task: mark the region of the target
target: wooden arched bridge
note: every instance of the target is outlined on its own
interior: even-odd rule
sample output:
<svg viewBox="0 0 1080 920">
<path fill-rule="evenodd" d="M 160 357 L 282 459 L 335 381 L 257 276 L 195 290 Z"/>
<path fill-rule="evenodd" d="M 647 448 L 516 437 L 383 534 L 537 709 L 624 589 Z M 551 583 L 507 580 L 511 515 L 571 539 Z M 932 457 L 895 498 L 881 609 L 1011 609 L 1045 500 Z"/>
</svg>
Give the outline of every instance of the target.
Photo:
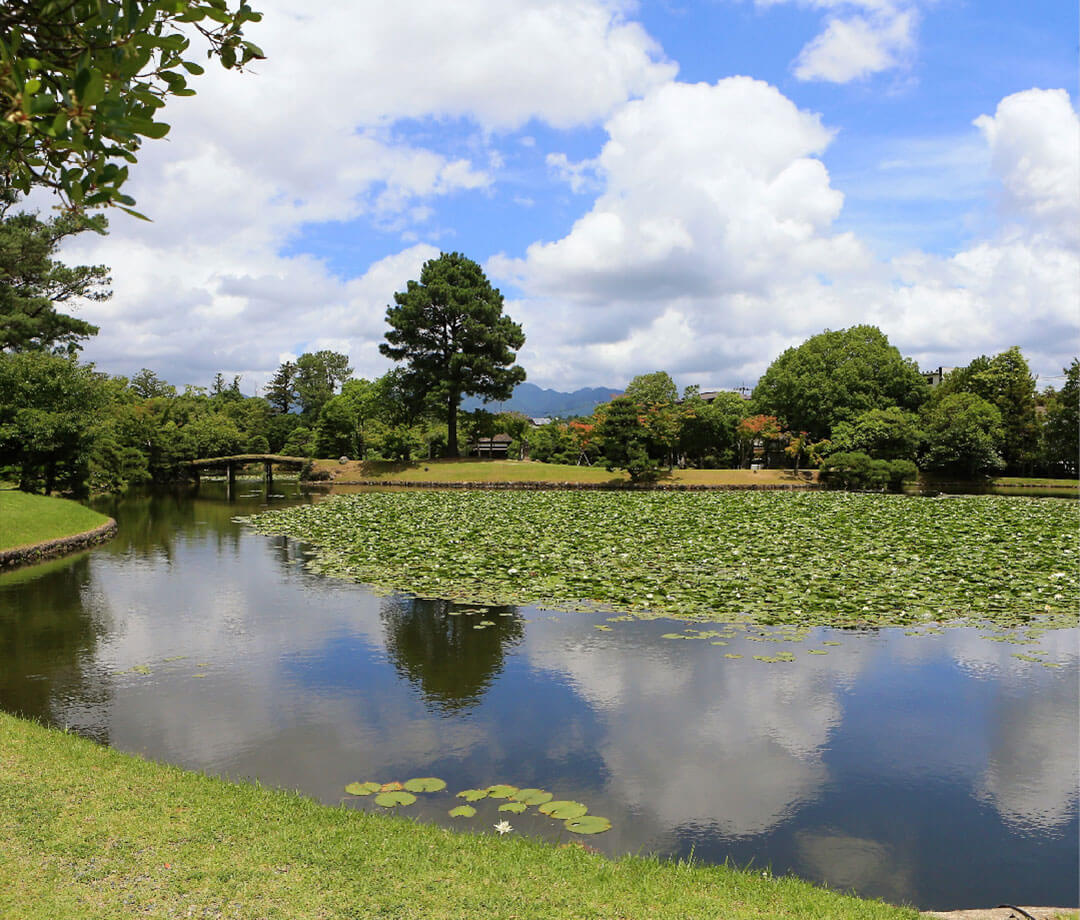
<svg viewBox="0 0 1080 920">
<path fill-rule="evenodd" d="M 309 462 L 309 458 L 259 453 L 257 454 L 240 454 L 229 456 L 197 459 L 187 462 L 197 484 L 200 471 L 206 469 L 225 469 L 230 494 L 234 486 L 237 468 L 260 462 L 264 465 L 264 476 L 268 489 L 273 483 L 273 465 L 280 468 L 300 470 Z"/>
</svg>

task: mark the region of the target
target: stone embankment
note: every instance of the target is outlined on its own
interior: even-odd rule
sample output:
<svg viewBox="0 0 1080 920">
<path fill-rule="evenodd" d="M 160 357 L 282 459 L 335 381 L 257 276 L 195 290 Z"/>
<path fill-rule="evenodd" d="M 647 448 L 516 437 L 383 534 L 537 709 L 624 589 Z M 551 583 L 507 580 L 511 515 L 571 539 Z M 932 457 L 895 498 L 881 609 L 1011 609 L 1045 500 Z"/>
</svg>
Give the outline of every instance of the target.
<svg viewBox="0 0 1080 920">
<path fill-rule="evenodd" d="M 0 570 L 10 569 L 19 566 L 33 564 L 86 549 L 107 541 L 113 537 L 117 531 L 117 522 L 111 518 L 98 527 L 86 532 L 30 545 L 0 550 Z"/>
</svg>

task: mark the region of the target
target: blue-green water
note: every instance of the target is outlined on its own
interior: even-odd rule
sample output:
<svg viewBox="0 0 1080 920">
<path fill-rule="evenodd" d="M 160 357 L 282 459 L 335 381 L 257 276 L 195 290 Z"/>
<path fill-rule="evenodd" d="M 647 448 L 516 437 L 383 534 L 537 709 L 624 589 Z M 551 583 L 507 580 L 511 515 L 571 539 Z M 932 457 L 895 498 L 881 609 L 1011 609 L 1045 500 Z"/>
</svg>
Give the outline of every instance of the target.
<svg viewBox="0 0 1080 920">
<path fill-rule="evenodd" d="M 253 777 L 337 804 L 346 782 L 436 775 L 449 782 L 447 794 L 425 797 L 405 813 L 451 824 L 452 791 L 499 782 L 542 787 L 612 819 L 613 829 L 587 841 L 607 853 L 646 852 L 759 866 L 926 908 L 993 906 L 1000 903 L 1075 904 L 1078 884 L 1078 630 L 1048 631 L 1034 647 L 990 641 L 986 630 L 962 629 L 912 636 L 901 630 L 814 630 L 801 641 L 761 641 L 756 631 L 709 626 L 725 635 L 687 641 L 664 638 L 687 627 L 675 621 L 626 621 L 523 607 L 464 611 L 446 603 L 391 596 L 305 572 L 303 545 L 252 533 L 231 519 L 266 505 L 257 483 L 241 484 L 233 503 L 205 483 L 200 497 L 135 497 L 104 506 L 121 524 L 115 541 L 88 554 L 0 577 L 0 706 L 77 730 L 121 749 L 232 777 Z M 559 839 L 558 824 L 537 815 L 508 816 L 516 831 Z M 498 802 L 482 801 L 476 818 L 455 825 L 490 833 Z M 795 661 L 768 664 L 752 657 L 790 651 Z M 283 502 L 306 500 L 279 482 Z M 1034 653 L 1057 668 L 1015 658 Z M 349 799 L 350 807 L 375 807 L 364 799 Z"/>
</svg>

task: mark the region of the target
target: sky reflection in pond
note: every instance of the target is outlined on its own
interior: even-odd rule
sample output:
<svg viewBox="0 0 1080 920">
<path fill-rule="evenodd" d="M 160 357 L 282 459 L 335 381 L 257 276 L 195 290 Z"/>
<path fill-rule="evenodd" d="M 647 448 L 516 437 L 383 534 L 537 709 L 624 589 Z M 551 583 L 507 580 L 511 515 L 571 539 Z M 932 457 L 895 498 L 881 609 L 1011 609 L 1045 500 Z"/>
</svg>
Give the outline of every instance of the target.
<svg viewBox="0 0 1080 920">
<path fill-rule="evenodd" d="M 613 830 L 588 841 L 607 852 L 651 852 L 773 867 L 873 895 L 935 907 L 1074 901 L 1077 884 L 1077 629 L 1046 632 L 1033 647 L 991 641 L 977 628 L 908 637 L 903 630 L 811 630 L 799 641 L 754 641 L 757 631 L 708 624 L 721 635 L 678 642 L 661 636 L 688 628 L 672 621 L 631 622 L 528 608 L 468 608 L 398 596 L 380 597 L 362 586 L 316 577 L 303 569 L 304 547 L 286 539 L 252 534 L 231 519 L 258 507 L 258 494 L 237 501 L 138 499 L 114 508 L 122 529 L 115 543 L 69 561 L 0 577 L 0 705 L 69 726 L 121 748 L 201 769 L 301 790 L 326 802 L 339 802 L 348 781 L 438 775 L 450 785 L 444 797 L 424 796 L 405 813 L 487 831 L 498 804 L 464 822 L 446 817 L 456 790 L 498 782 L 549 789 L 613 820 Z M 514 828 L 554 836 L 555 821 L 514 815 Z M 1056 669 L 1015 658 L 1034 649 Z M 785 651 L 794 661 L 761 662 Z"/>
</svg>

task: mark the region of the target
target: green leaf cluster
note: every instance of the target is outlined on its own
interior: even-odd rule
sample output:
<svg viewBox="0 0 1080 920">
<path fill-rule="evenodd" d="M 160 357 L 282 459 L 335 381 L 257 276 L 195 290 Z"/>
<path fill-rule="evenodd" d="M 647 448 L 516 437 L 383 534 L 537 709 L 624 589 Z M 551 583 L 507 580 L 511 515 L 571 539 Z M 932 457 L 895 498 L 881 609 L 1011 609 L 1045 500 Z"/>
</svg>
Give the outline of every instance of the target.
<svg viewBox="0 0 1080 920">
<path fill-rule="evenodd" d="M 244 36 L 244 28 L 262 17 L 242 0 L 231 10 L 227 0 L 21 0 L 0 6 L 0 165 L 4 185 L 25 192 L 36 186 L 52 188 L 74 210 L 116 205 L 133 214 L 134 199 L 121 190 L 144 139 L 165 137 L 170 126 L 158 118 L 169 97 L 194 95 L 187 78 L 203 73 L 203 67 L 191 58 L 191 40 L 196 37 L 224 67 L 240 69 L 264 54 Z"/>
</svg>

